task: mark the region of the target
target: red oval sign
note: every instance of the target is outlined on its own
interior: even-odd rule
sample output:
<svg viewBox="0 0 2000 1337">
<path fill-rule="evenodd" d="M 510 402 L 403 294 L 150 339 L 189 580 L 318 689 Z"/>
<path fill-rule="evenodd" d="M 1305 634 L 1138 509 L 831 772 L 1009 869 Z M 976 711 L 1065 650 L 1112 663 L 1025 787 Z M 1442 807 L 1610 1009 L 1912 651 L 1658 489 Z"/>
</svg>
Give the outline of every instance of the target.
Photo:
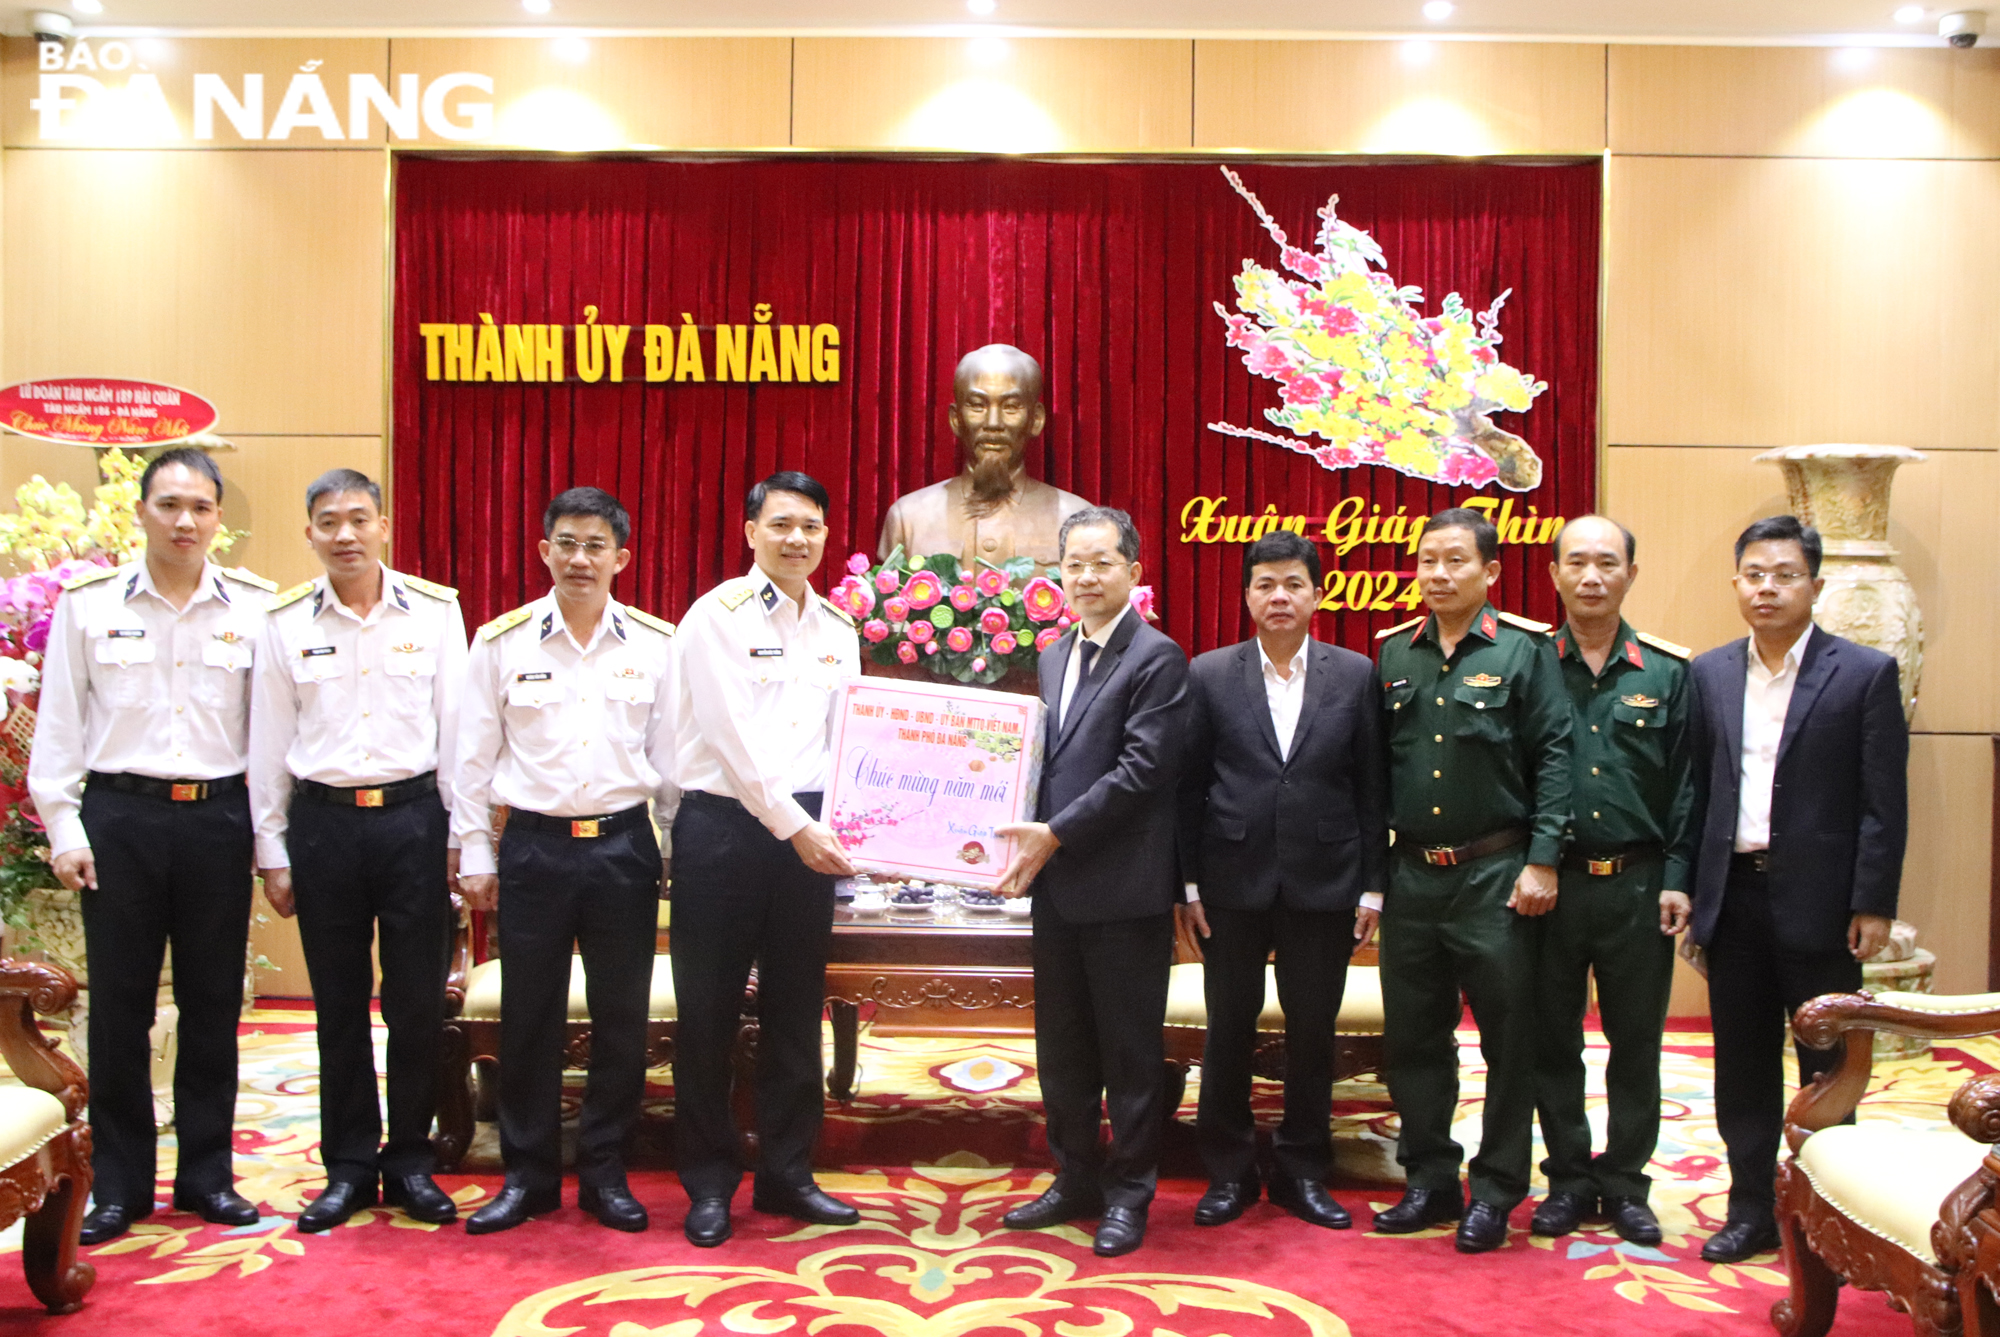
<svg viewBox="0 0 2000 1337">
<path fill-rule="evenodd" d="M 212 430 L 219 417 L 215 406 L 197 394 L 168 385 L 143 381 L 86 377 L 62 377 L 30 381 L 0 389 L 0 428 L 43 440 L 99 446 L 149 446 L 177 442 Z"/>
</svg>

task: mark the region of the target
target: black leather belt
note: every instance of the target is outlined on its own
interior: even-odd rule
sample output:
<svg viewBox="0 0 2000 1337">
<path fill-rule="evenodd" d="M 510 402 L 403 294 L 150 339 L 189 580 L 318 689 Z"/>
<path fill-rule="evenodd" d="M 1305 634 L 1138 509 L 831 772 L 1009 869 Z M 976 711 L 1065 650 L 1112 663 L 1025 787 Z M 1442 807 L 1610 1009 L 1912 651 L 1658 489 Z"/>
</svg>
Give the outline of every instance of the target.
<svg viewBox="0 0 2000 1337">
<path fill-rule="evenodd" d="M 572 838 L 587 839 L 612 835 L 637 826 L 648 819 L 648 806 L 643 803 L 617 813 L 580 817 L 559 817 L 518 809 L 511 809 L 507 818 L 509 825 L 518 823 L 527 829 L 563 834 Z"/>
<path fill-rule="evenodd" d="M 1526 828 L 1511 828 L 1486 835 L 1458 846 L 1428 846 L 1404 845 L 1399 839 L 1396 848 L 1404 852 L 1406 858 L 1431 866 L 1455 866 L 1510 849 L 1528 842 L 1528 834 Z"/>
<path fill-rule="evenodd" d="M 1734 871 L 1763 874 L 1768 872 L 1769 856 L 1768 849 L 1748 852 L 1733 853 L 1731 857 L 1731 866 Z"/>
<path fill-rule="evenodd" d="M 165 779 L 126 773 L 109 773 L 92 771 L 87 773 L 87 783 L 117 791 L 178 802 L 198 802 L 231 794 L 246 789 L 245 777 L 242 773 L 211 779 Z"/>
<path fill-rule="evenodd" d="M 1664 850 L 1660 845 L 1653 843 L 1642 843 L 1614 851 L 1590 853 L 1572 850 L 1565 853 L 1561 867 L 1599 877 L 1614 876 L 1628 869 L 1664 860 Z"/>
<path fill-rule="evenodd" d="M 428 772 L 405 780 L 374 787 L 342 788 L 302 779 L 294 781 L 297 792 L 316 801 L 335 806 L 363 808 L 389 808 L 437 791 L 436 772 Z"/>
</svg>

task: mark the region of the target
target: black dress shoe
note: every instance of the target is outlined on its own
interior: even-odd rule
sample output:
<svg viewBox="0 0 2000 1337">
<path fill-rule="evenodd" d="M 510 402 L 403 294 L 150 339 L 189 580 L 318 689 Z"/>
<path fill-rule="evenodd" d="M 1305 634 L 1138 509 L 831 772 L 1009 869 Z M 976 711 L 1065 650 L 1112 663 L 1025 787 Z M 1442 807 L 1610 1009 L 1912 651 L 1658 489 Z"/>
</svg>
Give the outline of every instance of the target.
<svg viewBox="0 0 2000 1337">
<path fill-rule="evenodd" d="M 858 1209 L 826 1193 L 815 1184 L 809 1183 L 796 1188 L 760 1187 L 753 1190 L 752 1208 L 757 1211 L 788 1216 L 814 1224 L 844 1226 L 857 1224 L 861 1218 Z"/>
<path fill-rule="evenodd" d="M 684 1221 L 683 1231 L 690 1243 L 698 1247 L 717 1247 L 731 1236 L 730 1205 L 729 1199 L 716 1197 L 694 1200 Z"/>
<path fill-rule="evenodd" d="M 1057 1185 L 1053 1185 L 1038 1198 L 1006 1213 L 1002 1219 L 1002 1224 L 1011 1229 L 1042 1229 L 1076 1219 L 1101 1217 L 1104 1210 L 1101 1196 L 1096 1191 L 1067 1189 Z"/>
<path fill-rule="evenodd" d="M 1317 1179 L 1301 1178 L 1293 1180 L 1272 1180 L 1269 1191 L 1271 1201 L 1308 1223 L 1332 1229 L 1349 1229 L 1353 1223 L 1350 1213 L 1328 1193 Z"/>
<path fill-rule="evenodd" d="M 439 1188 L 430 1175 L 419 1173 L 393 1178 L 385 1177 L 382 1184 L 382 1200 L 386 1205 L 398 1207 L 411 1219 L 430 1224 L 444 1224 L 456 1219 L 458 1212 L 457 1204 Z"/>
<path fill-rule="evenodd" d="M 1212 1183 L 1194 1208 L 1193 1219 L 1198 1226 L 1213 1226 L 1224 1224 L 1239 1218 L 1259 1197 L 1260 1187 L 1256 1179 Z"/>
<path fill-rule="evenodd" d="M 596 1186 L 579 1186 L 577 1204 L 580 1209 L 593 1215 L 604 1226 L 629 1233 L 644 1232 L 650 1224 L 646 1208 L 622 1185 Z"/>
<path fill-rule="evenodd" d="M 1732 1219 L 1703 1246 L 1701 1256 L 1704 1261 L 1715 1263 L 1740 1263 L 1758 1254 L 1779 1249 L 1779 1236 L 1775 1222 L 1765 1219 Z"/>
<path fill-rule="evenodd" d="M 1466 1210 L 1457 1230 L 1455 1245 L 1458 1252 L 1469 1254 L 1487 1252 L 1498 1248 L 1505 1242 L 1508 1231 L 1508 1213 L 1491 1204 L 1475 1200 Z"/>
<path fill-rule="evenodd" d="M 375 1205 L 377 1201 L 376 1184 L 372 1180 L 364 1184 L 347 1181 L 331 1181 L 317 1198 L 302 1210 L 297 1221 L 297 1229 L 302 1233 L 319 1233 L 339 1225 L 351 1218 L 358 1210 Z"/>
<path fill-rule="evenodd" d="M 1402 1234 L 1413 1233 L 1441 1223 L 1460 1219 L 1464 1211 L 1463 1199 L 1458 1189 L 1428 1189 L 1412 1188 L 1406 1190 L 1402 1198 L 1394 1207 L 1375 1213 L 1373 1227 L 1376 1232 L 1387 1234 Z"/>
<path fill-rule="evenodd" d="M 245 1226 L 255 1224 L 260 1218 L 260 1212 L 255 1206 L 232 1189 L 224 1189 L 212 1193 L 200 1194 L 174 1192 L 172 1202 L 175 1210 L 193 1212 L 209 1223 L 233 1226 Z"/>
<path fill-rule="evenodd" d="M 1642 1245 L 1659 1245 L 1664 1235 L 1657 1219 L 1643 1198 L 1628 1196 L 1603 1198 L 1601 1207 L 1617 1233 L 1626 1241 Z"/>
<path fill-rule="evenodd" d="M 1594 1205 L 1590 1198 L 1576 1193 L 1559 1191 L 1548 1194 L 1536 1208 L 1531 1219 L 1531 1231 L 1535 1236 L 1558 1237 L 1575 1232 Z"/>
<path fill-rule="evenodd" d="M 561 1208 L 560 1188 L 553 1186 L 542 1189 L 530 1189 L 520 1184 L 508 1182 L 494 1199 L 473 1213 L 466 1223 L 466 1233 L 473 1235 L 495 1233 L 521 1225 L 533 1216 L 551 1213 Z"/>
<path fill-rule="evenodd" d="M 82 1245 L 95 1245 L 107 1242 L 126 1234 L 134 1222 L 151 1215 L 152 1204 L 148 1203 L 144 1210 L 136 1211 L 122 1204 L 111 1203 L 97 1205 L 86 1217 L 82 1225 L 79 1238 Z"/>
<path fill-rule="evenodd" d="M 1116 1257 L 1133 1251 L 1143 1243 L 1147 1222 L 1147 1209 L 1143 1207 L 1112 1206 L 1104 1209 L 1093 1240 L 1093 1252 L 1099 1257 Z"/>
</svg>

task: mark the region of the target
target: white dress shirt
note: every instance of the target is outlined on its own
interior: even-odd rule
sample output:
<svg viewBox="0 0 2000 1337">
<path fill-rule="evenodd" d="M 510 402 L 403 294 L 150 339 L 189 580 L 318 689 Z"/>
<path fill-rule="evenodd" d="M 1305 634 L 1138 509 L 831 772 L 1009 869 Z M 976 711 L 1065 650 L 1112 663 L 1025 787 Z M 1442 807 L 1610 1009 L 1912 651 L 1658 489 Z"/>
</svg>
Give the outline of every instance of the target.
<svg viewBox="0 0 2000 1337">
<path fill-rule="evenodd" d="M 1129 603 L 1091 635 L 1085 635 L 1079 623 L 1078 637 L 1067 662 L 1062 690 L 1059 698 L 1060 708 L 1056 720 L 1056 728 L 1067 727 L 1069 707 L 1081 681 L 1081 665 L 1084 655 L 1083 646 L 1087 642 L 1098 647 L 1091 670 L 1096 672 L 1101 662 L 1103 651 L 1125 616 L 1132 613 Z"/>
<path fill-rule="evenodd" d="M 672 779 L 673 734 L 669 716 L 675 678 L 672 626 L 610 600 L 586 644 L 572 638 L 553 592 L 482 627 L 471 645 L 460 708 L 451 828 L 461 847 L 461 875 L 484 875 L 498 870 L 491 837 L 492 811 L 498 804 L 559 818 L 610 815 L 653 800 L 665 855 L 680 794 Z"/>
<path fill-rule="evenodd" d="M 250 737 L 249 781 L 259 868 L 290 866 L 285 839 L 293 778 L 349 789 L 389 784 L 436 771 L 441 799 L 449 812 L 458 705 L 467 654 L 462 615 L 454 591 L 381 567 L 381 597 L 364 618 L 341 602 L 325 575 L 280 596 L 271 608 L 254 677 Z"/>
<path fill-rule="evenodd" d="M 1259 638 L 1257 644 L 1268 706 L 1276 735 L 1281 759 L 1288 760 L 1303 704 L 1309 639 L 1302 643 L 1290 662 L 1290 678 L 1281 676 Z"/>
<path fill-rule="evenodd" d="M 1778 672 L 1773 673 L 1763 664 L 1753 637 L 1746 646 L 1747 668 L 1742 725 L 1742 749 L 1739 785 L 1739 805 L 1734 848 L 1739 853 L 1769 849 L 1770 817 L 1776 763 L 1788 707 L 1813 627 L 1811 622 L 1786 654 Z"/>
<path fill-rule="evenodd" d="M 197 592 L 181 610 L 156 591 L 144 560 L 102 575 L 90 574 L 70 582 L 56 604 L 48 641 L 28 782 L 37 812 L 45 823 L 54 856 L 89 846 L 80 817 L 82 783 L 87 772 L 129 773 L 163 779 L 214 780 L 246 771 L 251 666 L 264 623 L 271 582 L 205 562 Z"/>
<path fill-rule="evenodd" d="M 851 620 L 820 596 L 809 592 L 804 611 L 758 567 L 746 576 L 727 580 L 702 596 L 688 611 L 676 636 L 677 686 L 673 718 L 677 745 L 675 772 L 680 788 L 736 799 L 778 839 L 788 840 L 813 820 L 793 794 L 824 792 L 830 779 L 830 740 L 836 689 L 841 679 L 860 672 L 859 641 Z"/>
</svg>

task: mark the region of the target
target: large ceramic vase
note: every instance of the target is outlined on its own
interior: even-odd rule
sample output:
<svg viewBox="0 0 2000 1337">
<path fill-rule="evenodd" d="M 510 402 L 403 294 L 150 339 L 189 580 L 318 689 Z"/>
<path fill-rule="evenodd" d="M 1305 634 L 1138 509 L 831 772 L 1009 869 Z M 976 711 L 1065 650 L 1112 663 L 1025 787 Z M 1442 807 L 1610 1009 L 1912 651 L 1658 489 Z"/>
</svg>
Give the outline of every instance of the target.
<svg viewBox="0 0 2000 1337">
<path fill-rule="evenodd" d="M 1815 622 L 1835 634 L 1892 655 L 1897 660 L 1906 719 L 1913 713 L 1922 665 L 1922 618 L 1910 580 L 1896 562 L 1896 552 L 1888 542 L 1890 490 L 1897 467 L 1927 458 L 1916 450 L 1900 446 L 1825 444 L 1787 447 L 1759 454 L 1755 460 L 1777 464 L 1784 474 L 1791 512 L 1820 531 L 1825 549 L 1821 574 L 1826 583 L 1815 610 Z"/>
</svg>

